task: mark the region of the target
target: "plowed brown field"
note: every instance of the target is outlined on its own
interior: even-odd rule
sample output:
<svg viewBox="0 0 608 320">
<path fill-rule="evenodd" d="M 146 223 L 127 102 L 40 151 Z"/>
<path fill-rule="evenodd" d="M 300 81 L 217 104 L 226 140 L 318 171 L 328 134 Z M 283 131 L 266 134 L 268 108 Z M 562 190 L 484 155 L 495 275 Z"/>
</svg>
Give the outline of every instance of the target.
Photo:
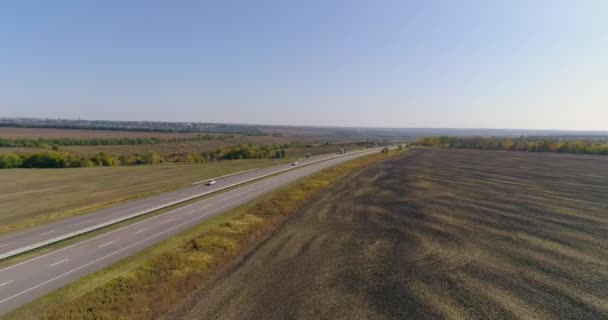
<svg viewBox="0 0 608 320">
<path fill-rule="evenodd" d="M 172 314 L 170 318 L 203 319 L 590 319 L 608 319 L 608 157 L 444 149 L 413 150 L 402 156 L 375 165 L 353 175 L 302 209 L 244 261 L 202 288 Z"/>
</svg>

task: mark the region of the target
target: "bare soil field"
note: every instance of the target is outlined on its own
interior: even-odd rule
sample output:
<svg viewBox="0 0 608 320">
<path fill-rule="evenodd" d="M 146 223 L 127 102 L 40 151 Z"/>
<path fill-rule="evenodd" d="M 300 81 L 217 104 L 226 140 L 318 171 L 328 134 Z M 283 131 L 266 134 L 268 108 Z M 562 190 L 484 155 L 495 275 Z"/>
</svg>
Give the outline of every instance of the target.
<svg viewBox="0 0 608 320">
<path fill-rule="evenodd" d="M 419 149 L 380 163 L 354 174 L 299 210 L 265 242 L 236 265 L 199 289 L 193 296 L 175 309 L 168 319 L 608 319 L 608 157 L 447 149 Z"/>
</svg>

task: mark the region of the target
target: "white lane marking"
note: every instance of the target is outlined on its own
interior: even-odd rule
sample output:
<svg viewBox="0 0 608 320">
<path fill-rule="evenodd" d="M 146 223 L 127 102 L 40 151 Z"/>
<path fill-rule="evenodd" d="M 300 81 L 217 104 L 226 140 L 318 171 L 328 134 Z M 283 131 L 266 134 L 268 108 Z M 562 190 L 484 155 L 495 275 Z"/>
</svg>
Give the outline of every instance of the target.
<svg viewBox="0 0 608 320">
<path fill-rule="evenodd" d="M 0 245 L 0 248 L 4 247 L 8 245 L 8 243 L 6 244 Z"/>
<path fill-rule="evenodd" d="M 125 212 L 117 211 L 119 212 L 112 213 L 109 215 L 115 215 L 120 214 Z"/>
<path fill-rule="evenodd" d="M 52 264 L 50 265 L 49 266 L 49 267 L 53 267 L 54 266 L 65 262 L 69 260 L 68 258 L 65 259 L 60 261 Z"/>
<path fill-rule="evenodd" d="M 144 229 L 139 230 L 134 233 L 137 234 L 138 234 L 147 230 L 147 229 L 144 228 Z"/>
<path fill-rule="evenodd" d="M 61 252 L 76 246 L 84 244 L 120 231 L 125 229 L 134 227 L 144 223 L 147 223 L 155 219 L 159 219 L 165 216 L 168 216 L 175 213 L 175 209 L 174 211 L 170 211 L 157 216 L 154 216 L 144 220 L 110 231 L 106 233 L 74 244 L 42 255 L 36 257 L 10 266 L 0 269 L 0 273 L 14 268 L 21 265 L 38 260 L 45 257 L 56 253 Z M 195 205 L 195 203 L 189 206 Z"/>
<path fill-rule="evenodd" d="M 92 220 L 90 219 L 83 221 L 76 224 L 74 225 L 77 226 L 78 226 L 86 223 Z"/>
<path fill-rule="evenodd" d="M 222 199 L 224 200 L 228 200 L 238 196 L 240 194 L 236 193 L 238 194 L 230 195 L 228 193 L 228 196 L 226 196 Z"/>
<path fill-rule="evenodd" d="M 53 230 L 39 234 L 42 235 L 46 235 L 54 232 L 57 230 Z"/>
<path fill-rule="evenodd" d="M 6 302 L 24 294 L 28 292 L 36 289 L 47 284 L 86 267 L 121 252 L 129 249 L 142 243 L 187 224 L 191 223 L 202 218 L 206 216 L 207 214 L 195 217 L 194 218 L 177 225 L 169 228 L 161 232 L 136 242 L 123 248 L 108 254 L 76 268 L 34 286 L 13 295 L 2 300 L 0 300 L 0 304 Z M 227 206 L 223 206 L 215 210 L 221 210 Z"/>
<path fill-rule="evenodd" d="M 206 204 L 200 207 L 197 207 L 192 210 L 189 211 L 185 213 L 185 215 L 189 215 L 195 213 L 195 212 L 199 212 L 208 207 L 214 204 L 212 203 L 208 203 L 210 204 Z M 184 208 L 186 208 L 185 206 Z"/>
<path fill-rule="evenodd" d="M 11 283 L 15 281 L 13 280 L 11 280 L 0 284 L 0 288 L 1 287 L 3 286 Z"/>
<path fill-rule="evenodd" d="M 140 224 L 145 223 L 150 221 L 164 216 L 169 215 L 175 213 L 172 211 L 163 214 L 146 219 L 117 229 L 113 230 L 101 235 L 74 244 L 57 250 L 52 252 L 47 253 L 25 261 L 0 269 L 0 273 L 14 268 L 21 265 L 34 261 L 38 260 L 45 257 L 56 253 L 61 252 L 76 246 L 101 238 L 128 228 L 134 227 Z"/>
<path fill-rule="evenodd" d="M 162 225 L 166 223 L 170 222 L 174 220 L 173 218 L 166 220 L 160 223 L 160 225 Z"/>
<path fill-rule="evenodd" d="M 101 248 L 111 244 L 119 240 L 117 239 L 112 241 L 99 246 L 98 248 Z"/>
<path fill-rule="evenodd" d="M 192 183 L 192 185 L 195 185 L 210 181 L 211 180 L 217 180 L 223 178 L 225 178 L 241 174 L 246 173 L 260 169 L 258 168 L 253 168 L 255 169 L 251 169 L 234 173 L 229 174 L 221 176 L 208 179 L 199 181 Z"/>
</svg>

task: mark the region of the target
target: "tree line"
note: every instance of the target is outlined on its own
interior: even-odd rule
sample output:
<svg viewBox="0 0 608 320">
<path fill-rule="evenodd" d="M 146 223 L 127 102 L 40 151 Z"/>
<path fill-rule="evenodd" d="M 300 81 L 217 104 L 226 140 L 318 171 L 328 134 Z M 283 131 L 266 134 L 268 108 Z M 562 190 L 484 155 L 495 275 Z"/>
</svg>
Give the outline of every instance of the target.
<svg viewBox="0 0 608 320">
<path fill-rule="evenodd" d="M 354 143 L 355 145 L 364 147 L 369 148 L 379 146 L 388 146 L 392 144 L 390 140 L 386 139 L 376 139 L 372 140 L 367 140 L 359 142 Z"/>
<path fill-rule="evenodd" d="M 145 137 L 135 138 L 65 138 L 45 139 L 41 138 L 35 139 L 25 139 L 21 138 L 17 139 L 12 139 L 0 138 L 0 147 L 32 147 L 45 148 L 50 146 L 54 148 L 64 146 L 84 146 L 107 145 L 130 145 L 153 144 L 177 142 L 194 141 L 221 140 L 225 140 L 234 138 L 234 135 L 197 135 L 192 137 L 176 138 Z"/>
<path fill-rule="evenodd" d="M 277 158 L 283 158 L 287 155 L 284 149 L 273 146 L 262 146 L 258 147 L 249 145 L 246 146 L 240 145 L 197 153 L 182 152 L 169 155 L 161 155 L 154 151 L 117 156 L 101 152 L 91 156 L 80 155 L 68 152 L 58 151 L 45 151 L 33 153 L 26 152 L 20 153 L 6 153 L 0 154 L 0 169 L 13 168 L 60 168 L 106 166 L 119 166 L 149 164 L 184 162 L 204 162 L 222 160 Z"/>
<path fill-rule="evenodd" d="M 483 137 L 464 137 L 434 136 L 420 139 L 419 144 L 424 146 L 457 148 L 482 149 L 514 151 L 543 152 L 553 152 L 572 153 L 587 154 L 608 155 L 608 144 L 597 140 L 564 140 L 547 138 L 539 139 L 532 139 L 524 137 L 516 138 L 507 138 L 493 137 L 489 138 Z"/>
<path fill-rule="evenodd" d="M 78 130 L 92 130 L 115 131 L 146 132 L 177 133 L 222 133 L 239 134 L 255 136 L 266 136 L 268 134 L 253 126 L 242 125 L 212 124 L 197 123 L 193 124 L 160 122 L 152 123 L 145 123 L 125 121 L 92 121 L 60 120 L 46 119 L 42 122 L 34 119 L 24 122 L 14 122 L 10 119 L 0 119 L 0 127 L 23 128 L 59 129 Z"/>
</svg>

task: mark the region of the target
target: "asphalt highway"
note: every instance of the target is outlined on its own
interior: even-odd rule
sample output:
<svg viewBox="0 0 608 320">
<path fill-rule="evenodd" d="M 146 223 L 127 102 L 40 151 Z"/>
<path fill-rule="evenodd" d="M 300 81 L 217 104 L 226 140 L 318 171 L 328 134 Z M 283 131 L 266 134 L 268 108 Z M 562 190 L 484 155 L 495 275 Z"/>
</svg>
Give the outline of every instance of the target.
<svg viewBox="0 0 608 320">
<path fill-rule="evenodd" d="M 299 166 L 276 175 L 232 189 L 228 191 L 132 224 L 31 259 L 0 269 L 0 315 L 12 310 L 95 271 L 107 266 L 222 213 L 243 204 L 272 190 L 318 171 L 348 160 L 380 151 L 376 148 L 361 152 L 348 154 L 338 157 L 332 155 L 301 161 L 300 165 L 322 159 L 328 160 L 304 166 Z M 29 230 L 18 236 L 13 235 L 0 241 L 21 241 L 22 245 L 34 241 L 39 241 L 45 232 L 56 233 L 64 232 L 106 219 L 112 215 L 127 214 L 129 210 L 139 210 L 143 207 L 157 206 L 163 203 L 174 201 L 176 197 L 185 196 L 243 181 L 267 173 L 277 172 L 290 166 L 286 165 L 253 171 L 219 180 L 214 186 L 201 185 L 196 187 L 105 210 L 77 218 L 69 219 L 47 226 Z M 28 235 L 37 240 L 28 240 Z"/>
<path fill-rule="evenodd" d="M 208 186 L 203 183 L 189 188 L 127 203 L 91 213 L 70 218 L 15 232 L 0 235 L 0 259 L 6 258 L 24 252 L 80 234 L 144 214 L 203 195 L 215 192 L 230 186 L 236 185 L 272 174 L 281 172 L 287 169 L 292 169 L 291 164 L 284 164 L 260 169 L 218 179 L 216 184 Z M 329 154 L 298 161 L 300 166 L 309 163 L 337 157 L 343 155 Z"/>
</svg>

